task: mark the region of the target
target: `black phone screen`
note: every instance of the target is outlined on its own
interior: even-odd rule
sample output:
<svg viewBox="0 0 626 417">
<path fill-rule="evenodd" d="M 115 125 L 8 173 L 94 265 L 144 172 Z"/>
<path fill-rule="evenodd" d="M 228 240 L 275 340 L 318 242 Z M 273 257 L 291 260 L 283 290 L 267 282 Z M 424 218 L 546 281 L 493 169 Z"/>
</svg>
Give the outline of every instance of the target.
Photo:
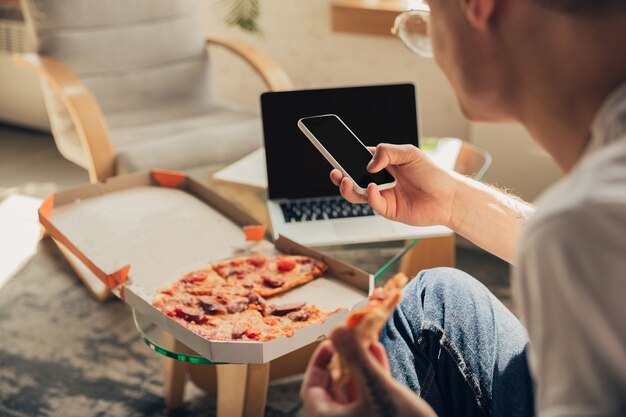
<svg viewBox="0 0 626 417">
<path fill-rule="evenodd" d="M 368 150 L 341 120 L 336 115 L 326 115 L 301 119 L 302 122 L 312 134 L 361 188 L 366 188 L 371 182 L 379 185 L 392 182 L 396 179 L 385 169 L 376 173 L 371 173 L 367 171 L 366 167 L 372 158 L 372 154 Z"/>
</svg>

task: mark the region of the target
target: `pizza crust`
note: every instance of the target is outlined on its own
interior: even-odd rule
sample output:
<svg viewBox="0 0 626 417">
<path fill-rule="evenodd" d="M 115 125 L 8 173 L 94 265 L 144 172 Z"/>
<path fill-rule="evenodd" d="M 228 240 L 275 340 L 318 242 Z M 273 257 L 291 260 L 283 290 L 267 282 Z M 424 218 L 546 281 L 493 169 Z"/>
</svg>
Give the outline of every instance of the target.
<svg viewBox="0 0 626 417">
<path fill-rule="evenodd" d="M 402 289 L 409 281 L 406 275 L 402 273 L 398 273 L 391 278 L 383 287 L 376 288 L 370 297 L 368 304 L 352 312 L 346 319 L 346 325 L 354 330 L 359 340 L 364 347 L 368 348 L 375 341 L 379 339 L 381 332 L 389 318 L 393 313 L 402 296 Z M 328 370 L 335 392 L 342 393 L 350 379 L 348 368 L 337 353 L 335 353 L 328 365 Z"/>
</svg>

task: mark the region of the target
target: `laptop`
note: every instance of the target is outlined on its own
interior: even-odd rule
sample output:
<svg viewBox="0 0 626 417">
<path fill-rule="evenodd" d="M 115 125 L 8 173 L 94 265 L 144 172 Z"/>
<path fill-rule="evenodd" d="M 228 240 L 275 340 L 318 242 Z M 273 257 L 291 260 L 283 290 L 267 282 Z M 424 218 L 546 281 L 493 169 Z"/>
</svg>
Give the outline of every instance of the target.
<svg viewBox="0 0 626 417">
<path fill-rule="evenodd" d="M 354 205 L 342 198 L 337 187 L 328 179 L 332 167 L 297 127 L 299 118 L 324 114 L 337 114 L 366 146 L 374 146 L 381 142 L 419 145 L 419 130 L 417 112 L 416 92 L 413 84 L 395 84 L 264 93 L 261 97 L 261 110 L 264 136 L 267 177 L 268 208 L 274 236 L 282 235 L 307 246 L 320 246 L 408 239 L 418 237 L 450 235 L 450 230 L 442 226 L 424 227 L 413 227 L 388 220 L 377 214 L 367 205 Z"/>
</svg>

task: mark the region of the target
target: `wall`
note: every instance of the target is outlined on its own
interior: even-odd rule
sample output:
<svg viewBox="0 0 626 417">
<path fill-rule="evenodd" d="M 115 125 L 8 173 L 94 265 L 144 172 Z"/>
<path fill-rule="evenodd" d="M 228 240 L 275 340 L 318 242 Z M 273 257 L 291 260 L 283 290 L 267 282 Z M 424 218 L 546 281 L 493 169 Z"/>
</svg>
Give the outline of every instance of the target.
<svg viewBox="0 0 626 417">
<path fill-rule="evenodd" d="M 554 163 L 532 141 L 525 131 L 518 126 L 492 126 L 470 123 L 461 114 L 454 94 L 446 79 L 433 60 L 424 59 L 411 54 L 396 38 L 336 33 L 331 32 L 330 0 L 261 0 L 262 14 L 260 21 L 264 36 L 248 35 L 237 29 L 226 27 L 223 22 L 227 9 L 223 0 L 202 1 L 208 34 L 228 34 L 252 43 L 270 55 L 286 69 L 297 88 L 308 88 L 411 81 L 418 87 L 423 136 L 451 136 L 471 141 L 493 153 L 494 162 L 485 180 L 494 183 L 531 201 L 560 175 Z M 213 48 L 211 52 L 215 65 L 216 90 L 219 96 L 250 108 L 258 108 L 258 95 L 263 89 L 263 85 L 245 65 L 223 52 Z"/>
<path fill-rule="evenodd" d="M 262 10 L 260 25 L 263 31 L 263 36 L 248 35 L 237 29 L 227 28 L 223 23 L 227 10 L 223 0 L 212 0 L 203 2 L 208 34 L 228 34 L 255 44 L 281 64 L 288 72 L 297 88 L 308 88 L 411 81 L 418 87 L 423 124 L 422 133 L 426 135 L 468 138 L 468 124 L 461 114 L 451 89 L 433 60 L 428 60 L 414 56 L 396 38 L 332 33 L 330 25 L 330 0 L 261 0 Z M 263 85 L 240 63 L 216 49 L 211 51 L 216 66 L 215 79 L 219 83 L 217 91 L 220 96 L 252 108 L 258 108 L 258 95 Z"/>
<path fill-rule="evenodd" d="M 489 150 L 493 157 L 493 162 L 484 179 L 487 182 L 506 189 L 510 192 L 519 196 L 528 201 L 534 201 L 543 191 L 547 187 L 561 177 L 561 173 L 558 167 L 548 154 L 541 149 L 532 139 L 523 127 L 519 125 L 500 125 L 480 123 L 470 123 L 470 137 L 472 142 L 481 148 Z"/>
</svg>

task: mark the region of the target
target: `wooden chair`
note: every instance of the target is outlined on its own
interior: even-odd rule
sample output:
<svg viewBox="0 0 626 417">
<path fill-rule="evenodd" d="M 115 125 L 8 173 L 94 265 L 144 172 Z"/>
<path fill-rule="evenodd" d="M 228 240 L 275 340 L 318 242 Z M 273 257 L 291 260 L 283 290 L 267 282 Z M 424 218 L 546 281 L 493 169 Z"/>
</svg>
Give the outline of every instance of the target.
<svg viewBox="0 0 626 417">
<path fill-rule="evenodd" d="M 57 147 L 65 157 L 88 171 L 91 182 L 101 182 L 116 174 L 155 168 L 183 170 L 206 165 L 232 162 L 262 145 L 262 132 L 260 120 L 257 115 L 217 101 L 213 96 L 210 76 L 211 61 L 205 45 L 214 45 L 230 51 L 248 63 L 263 80 L 267 89 L 272 91 L 293 89 L 287 73 L 268 56 L 252 46 L 237 40 L 221 37 L 204 38 L 204 29 L 196 0 L 130 0 L 113 3 L 97 0 L 22 0 L 21 4 L 28 28 L 34 32 L 38 53 L 15 55 L 14 63 L 29 68 L 40 75 L 44 97 Z M 110 293 L 85 267 L 61 247 L 92 295 L 100 301 Z"/>
</svg>

